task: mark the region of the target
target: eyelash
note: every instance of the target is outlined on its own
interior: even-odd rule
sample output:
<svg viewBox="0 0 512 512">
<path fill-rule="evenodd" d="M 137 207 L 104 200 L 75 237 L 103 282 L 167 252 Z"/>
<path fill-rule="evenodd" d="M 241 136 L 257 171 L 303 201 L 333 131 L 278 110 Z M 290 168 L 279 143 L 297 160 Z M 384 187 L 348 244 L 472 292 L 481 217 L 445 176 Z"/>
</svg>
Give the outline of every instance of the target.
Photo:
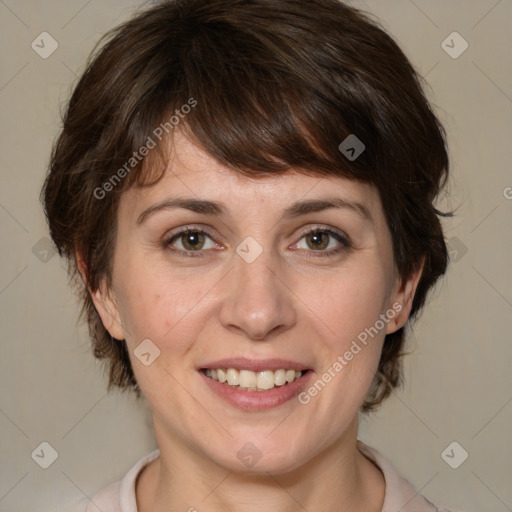
<svg viewBox="0 0 512 512">
<path fill-rule="evenodd" d="M 335 238 L 341 244 L 338 248 L 329 250 L 302 250 L 306 251 L 305 255 L 307 258 L 324 257 L 332 257 L 337 255 L 343 251 L 352 247 L 348 237 L 338 232 L 328 228 L 316 227 L 303 232 L 300 237 L 299 241 L 307 235 L 317 233 L 326 233 Z M 164 249 L 174 255 L 186 257 L 204 257 L 200 254 L 205 250 L 199 250 L 195 251 L 187 250 L 175 249 L 171 247 L 172 242 L 179 238 L 183 235 L 191 233 L 196 233 L 205 234 L 213 240 L 213 235 L 206 230 L 193 227 L 194 226 L 187 226 L 187 227 L 174 234 L 163 242 Z"/>
</svg>

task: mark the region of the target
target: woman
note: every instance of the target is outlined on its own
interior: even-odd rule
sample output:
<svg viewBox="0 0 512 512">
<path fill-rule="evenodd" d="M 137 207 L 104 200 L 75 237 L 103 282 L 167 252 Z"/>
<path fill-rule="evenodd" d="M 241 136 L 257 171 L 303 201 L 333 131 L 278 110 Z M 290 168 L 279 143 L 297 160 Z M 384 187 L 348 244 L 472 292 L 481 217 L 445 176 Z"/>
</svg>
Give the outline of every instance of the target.
<svg viewBox="0 0 512 512">
<path fill-rule="evenodd" d="M 444 132 L 421 89 L 419 78 L 403 53 L 382 28 L 363 13 L 336 0 L 185 0 L 160 2 L 114 30 L 103 47 L 95 53 L 72 94 L 53 153 L 43 196 L 51 234 L 79 287 L 96 355 L 109 369 L 109 386 L 132 390 L 150 405 L 158 449 L 137 463 L 121 481 L 107 487 L 92 498 L 88 511 L 251 510 L 444 511 L 420 495 L 378 451 L 357 440 L 358 413 L 374 410 L 400 383 L 404 327 L 423 307 L 429 290 L 446 269 L 447 251 L 434 200 L 446 181 L 449 165 Z"/>
</svg>

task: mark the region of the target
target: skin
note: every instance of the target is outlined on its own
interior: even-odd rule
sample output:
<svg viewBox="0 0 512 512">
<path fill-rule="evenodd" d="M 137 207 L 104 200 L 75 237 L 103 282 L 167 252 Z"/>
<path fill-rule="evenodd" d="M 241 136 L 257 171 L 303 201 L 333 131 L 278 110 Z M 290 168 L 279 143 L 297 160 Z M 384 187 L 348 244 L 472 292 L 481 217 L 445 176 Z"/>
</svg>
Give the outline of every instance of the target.
<svg viewBox="0 0 512 512">
<path fill-rule="evenodd" d="M 381 471 L 356 449 L 358 414 L 378 365 L 384 337 L 406 323 L 421 270 L 402 283 L 394 266 L 391 238 L 376 188 L 339 177 L 315 177 L 292 170 L 276 177 L 247 178 L 222 165 L 177 131 L 172 144 L 173 157 L 163 179 L 153 187 L 131 188 L 122 194 L 118 212 L 118 234 L 114 256 L 112 288 L 101 287 L 92 296 L 106 329 L 117 339 L 126 339 L 138 383 L 152 411 L 154 430 L 161 456 L 143 470 L 136 484 L 139 512 L 202 510 L 290 512 L 300 510 L 381 511 L 386 486 Z M 246 411 L 228 404 L 206 386 L 196 368 L 199 364 L 225 357 L 284 358 L 302 362 L 316 372 L 312 383 L 348 349 L 359 333 L 370 327 L 397 302 L 403 309 L 305 406 L 294 398 L 277 407 L 261 411 Z M 144 210 L 174 195 L 224 202 L 227 213 L 217 217 L 179 208 L 162 210 L 137 225 L 137 218 Z M 294 201 L 335 196 L 363 204 L 371 214 L 371 222 L 349 208 L 332 208 L 286 220 L 281 212 Z M 185 235 L 173 240 L 176 250 L 199 246 L 198 257 L 174 256 L 164 245 L 180 228 L 190 225 L 210 232 L 202 246 Z M 160 355 L 150 366 L 144 366 L 132 353 L 146 337 L 160 349 Z M 238 245 L 248 236 L 254 237 L 264 252 L 250 264 L 235 253 Z M 236 452 L 249 441 L 263 454 L 258 463 L 249 469 L 239 461 Z M 337 230 L 350 237 L 350 248 L 325 233 L 320 243 L 304 232 L 315 227 Z M 339 254 L 327 257 L 325 253 L 341 247 Z"/>
</svg>

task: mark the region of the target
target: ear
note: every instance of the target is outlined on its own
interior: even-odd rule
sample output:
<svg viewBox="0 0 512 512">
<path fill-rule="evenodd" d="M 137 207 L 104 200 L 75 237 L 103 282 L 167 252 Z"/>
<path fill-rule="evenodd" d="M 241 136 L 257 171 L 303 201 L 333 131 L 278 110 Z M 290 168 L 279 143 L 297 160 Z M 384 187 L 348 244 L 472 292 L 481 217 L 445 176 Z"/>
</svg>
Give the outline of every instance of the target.
<svg viewBox="0 0 512 512">
<path fill-rule="evenodd" d="M 390 334 L 398 330 L 405 325 L 410 315 L 413 301 L 420 278 L 422 274 L 425 262 L 425 257 L 423 257 L 417 269 L 409 277 L 405 282 L 400 277 L 396 277 L 389 305 L 395 310 L 399 312 L 396 316 L 388 321 L 386 329 L 386 334 Z"/>
<path fill-rule="evenodd" d="M 115 298 L 112 290 L 108 289 L 104 278 L 100 284 L 100 288 L 92 292 L 88 282 L 86 265 L 83 259 L 82 253 L 79 249 L 75 249 L 75 254 L 78 269 L 85 285 L 87 286 L 95 307 L 99 315 L 105 328 L 114 339 L 122 340 L 126 338 L 125 331 L 122 325 L 121 320 Z"/>
</svg>

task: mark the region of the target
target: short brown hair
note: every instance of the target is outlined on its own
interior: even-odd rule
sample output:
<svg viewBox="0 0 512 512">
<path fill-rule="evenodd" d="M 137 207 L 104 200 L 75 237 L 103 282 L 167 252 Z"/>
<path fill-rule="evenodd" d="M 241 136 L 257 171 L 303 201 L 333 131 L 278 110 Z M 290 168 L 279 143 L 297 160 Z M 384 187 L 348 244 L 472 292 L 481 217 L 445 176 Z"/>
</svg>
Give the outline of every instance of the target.
<svg viewBox="0 0 512 512">
<path fill-rule="evenodd" d="M 334 175 L 373 184 L 378 190 L 392 238 L 395 263 L 401 278 L 406 279 L 426 260 L 413 303 L 410 319 L 423 307 L 427 293 L 446 269 L 448 256 L 439 216 L 446 215 L 435 208 L 434 201 L 447 179 L 449 163 L 444 131 L 422 90 L 422 80 L 395 42 L 372 16 L 336 0 L 167 0 L 141 12 L 106 34 L 92 55 L 71 96 L 63 117 L 63 128 L 54 145 L 42 197 L 52 239 L 60 254 L 68 258 L 70 276 L 76 278 L 96 357 L 104 360 L 109 373 L 109 387 L 130 388 L 140 395 L 124 340 L 112 340 L 94 307 L 89 291 L 78 277 L 75 249 L 80 248 L 85 263 L 87 284 L 95 292 L 103 278 L 111 287 L 112 258 L 116 237 L 118 205 L 121 193 L 132 185 L 144 186 L 158 167 L 143 159 L 125 166 L 158 126 L 169 126 L 170 115 L 195 100 L 196 104 L 180 122 L 190 137 L 219 162 L 247 176 L 263 176 L 292 169 L 318 176 Z M 402 380 L 401 359 L 405 336 L 403 328 L 386 336 L 376 377 L 361 410 L 367 412 L 379 405 Z M 352 133 L 366 145 L 363 154 L 351 161 L 338 147 Z M 117 169 L 119 181 L 111 181 Z"/>
</svg>

